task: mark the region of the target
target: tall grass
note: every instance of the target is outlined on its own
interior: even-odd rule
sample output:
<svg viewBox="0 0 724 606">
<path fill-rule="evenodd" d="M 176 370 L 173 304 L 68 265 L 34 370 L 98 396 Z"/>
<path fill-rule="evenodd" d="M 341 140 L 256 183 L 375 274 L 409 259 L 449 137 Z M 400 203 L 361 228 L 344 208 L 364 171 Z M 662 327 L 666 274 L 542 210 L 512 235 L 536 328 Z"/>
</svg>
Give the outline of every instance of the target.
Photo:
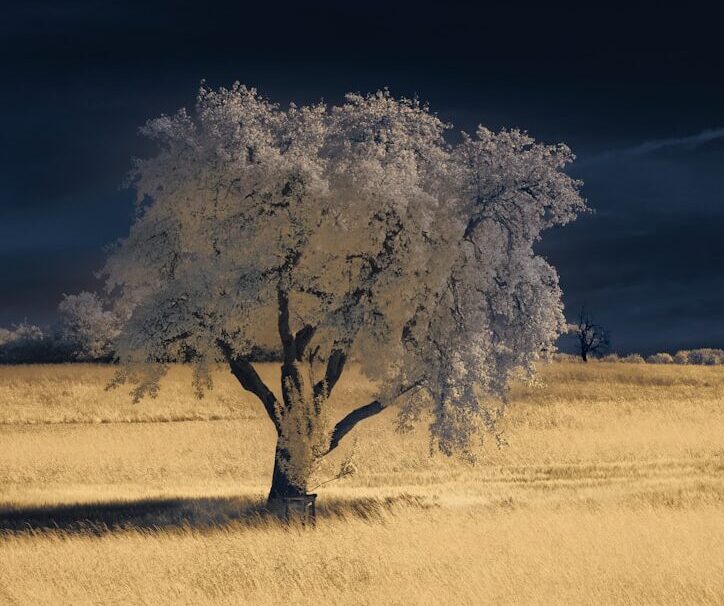
<svg viewBox="0 0 724 606">
<path fill-rule="evenodd" d="M 359 425 L 355 459 L 360 473 L 320 489 L 318 525 L 314 528 L 283 527 L 258 511 L 271 475 L 275 435 L 260 407 L 219 368 L 213 393 L 201 403 L 194 399 L 185 368 L 173 368 L 159 399 L 132 406 L 124 393 L 102 391 L 112 371 L 96 366 L 0 367 L 0 599 L 0 604 L 474 604 L 497 603 L 566 604 L 722 604 L 724 593 L 724 368 L 668 365 L 559 363 L 544 368 L 539 386 L 515 385 L 504 429 L 509 446 L 499 449 L 491 442 L 480 445 L 480 461 L 475 467 L 431 453 L 424 429 L 400 436 L 393 432 L 394 409 Z M 370 386 L 354 371 L 339 384 L 332 399 L 339 413 L 370 398 Z M 260 366 L 270 383 L 279 375 L 273 366 Z M 334 456 L 345 456 L 351 441 Z"/>
</svg>

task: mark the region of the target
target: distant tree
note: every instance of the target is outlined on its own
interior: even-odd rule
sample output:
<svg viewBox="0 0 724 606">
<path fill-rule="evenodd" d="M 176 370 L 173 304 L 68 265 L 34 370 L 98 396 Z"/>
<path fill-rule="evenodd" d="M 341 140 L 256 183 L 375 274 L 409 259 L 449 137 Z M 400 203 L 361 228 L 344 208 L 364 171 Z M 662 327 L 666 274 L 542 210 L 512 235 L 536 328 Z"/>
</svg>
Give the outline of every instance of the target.
<svg viewBox="0 0 724 606">
<path fill-rule="evenodd" d="M 102 302 L 96 294 L 88 292 L 82 292 L 76 295 L 64 295 L 62 300 L 58 307 L 59 320 L 56 329 L 56 336 L 58 347 L 72 359 L 78 361 L 107 361 L 113 356 L 113 342 L 118 337 L 120 326 L 117 316 L 111 311 L 104 310 Z"/>
<path fill-rule="evenodd" d="M 53 362 L 57 360 L 57 355 L 52 338 L 45 334 L 42 328 L 27 322 L 23 322 L 9 330 L 0 328 L 0 363 L 11 364 L 42 362 Z"/>
<path fill-rule="evenodd" d="M 570 325 L 569 330 L 575 334 L 578 340 L 579 354 L 583 361 L 587 362 L 590 356 L 600 356 L 606 354 L 610 346 L 609 338 L 606 330 L 600 325 L 594 322 L 592 315 L 583 306 L 580 311 L 577 323 Z"/>
<path fill-rule="evenodd" d="M 445 125 L 418 100 L 394 99 L 386 90 L 367 96 L 349 94 L 344 105 L 279 108 L 238 83 L 229 90 L 200 89 L 195 115 L 182 111 L 150 121 L 142 131 L 160 145 L 158 155 L 136 163 L 132 177 L 142 209 L 130 233 L 105 265 L 109 289 L 118 289 L 120 309 L 125 319 L 117 354 L 125 364 L 114 383 L 133 382 L 135 399 L 155 394 L 166 366 L 154 363 L 186 357 L 196 363 L 195 384 L 199 394 L 211 385 L 208 364 L 223 360 L 243 387 L 258 397 L 279 435 L 269 501 L 305 493 L 316 464 L 360 422 L 399 401 L 402 428 L 420 417 L 421 406 L 430 406 L 432 436 L 442 453 L 472 456 L 473 437 L 480 428 L 494 432 L 499 406 L 492 397 L 502 395 L 511 376 L 521 368 L 530 372 L 541 351 L 549 349 L 565 325 L 556 271 L 532 250 L 543 229 L 572 220 L 585 206 L 576 183 L 561 170 L 573 159 L 567 146 L 542 146 L 520 131 L 492 132 L 482 127 L 453 147 L 444 140 Z M 376 397 L 335 422 L 328 401 L 351 359 L 380 387 Z M 282 351 L 280 400 L 249 361 L 255 347 Z"/>
</svg>

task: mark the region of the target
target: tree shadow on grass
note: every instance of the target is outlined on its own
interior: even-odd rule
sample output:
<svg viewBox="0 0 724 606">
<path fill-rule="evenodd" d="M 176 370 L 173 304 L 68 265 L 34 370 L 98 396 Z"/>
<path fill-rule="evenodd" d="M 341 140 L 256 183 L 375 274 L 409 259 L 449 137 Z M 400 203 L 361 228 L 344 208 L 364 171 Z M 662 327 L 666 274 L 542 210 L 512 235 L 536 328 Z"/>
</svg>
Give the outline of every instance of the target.
<svg viewBox="0 0 724 606">
<path fill-rule="evenodd" d="M 60 531 L 66 533 L 99 536 L 115 532 L 132 531 L 154 532 L 177 529 L 215 529 L 233 526 L 250 528 L 281 524 L 280 519 L 267 509 L 263 500 L 250 497 L 209 497 L 205 498 L 165 498 L 66 504 L 41 507 L 31 507 L 0 505 L 0 535 L 29 534 Z M 317 507 L 317 518 L 357 519 L 381 521 L 388 515 L 405 508 L 427 509 L 435 505 L 420 497 L 403 494 L 395 497 L 345 499 L 335 498 L 321 499 Z"/>
<path fill-rule="evenodd" d="M 218 527 L 240 522 L 252 525 L 261 523 L 266 514 L 262 501 L 243 497 L 214 498 L 163 498 L 66 504 L 33 507 L 15 506 L 0 506 L 0 533 L 32 532 L 58 530 L 71 533 L 90 534 L 104 534 L 109 532 L 129 530 L 154 531 L 168 529 L 194 528 L 199 529 Z"/>
</svg>

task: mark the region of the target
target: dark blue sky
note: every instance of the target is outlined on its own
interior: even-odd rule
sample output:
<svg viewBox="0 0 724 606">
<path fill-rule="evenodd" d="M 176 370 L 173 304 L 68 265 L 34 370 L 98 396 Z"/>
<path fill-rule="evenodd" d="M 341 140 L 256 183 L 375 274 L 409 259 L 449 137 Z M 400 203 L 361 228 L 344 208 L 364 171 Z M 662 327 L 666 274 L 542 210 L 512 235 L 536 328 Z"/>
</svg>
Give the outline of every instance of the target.
<svg viewBox="0 0 724 606">
<path fill-rule="evenodd" d="M 253 9 L 237 3 L 55 2 L 23 2 L 0 9 L 0 45 L 2 136 L 0 151 L 0 326 L 22 321 L 50 323 L 61 293 L 100 288 L 92 273 L 102 265 L 102 246 L 127 233 L 132 213 L 132 192 L 119 189 L 132 157 L 148 151 L 136 128 L 147 119 L 192 103 L 201 78 L 216 86 L 241 80 L 280 102 L 339 101 L 346 91 L 370 91 L 387 85 L 395 94 L 418 95 L 460 129 L 473 130 L 478 122 L 492 128 L 519 126 L 545 142 L 567 142 L 580 157 L 570 172 L 585 180 L 584 192 L 596 213 L 547 236 L 538 249 L 558 267 L 570 316 L 584 303 L 611 332 L 613 347 L 620 351 L 672 350 L 690 346 L 724 346 L 724 169 L 724 52 L 716 16 L 689 2 L 678 10 L 618 8 L 608 3 L 586 8 L 468 8 L 447 4 L 411 7 L 392 3 L 260 3 Z"/>
</svg>

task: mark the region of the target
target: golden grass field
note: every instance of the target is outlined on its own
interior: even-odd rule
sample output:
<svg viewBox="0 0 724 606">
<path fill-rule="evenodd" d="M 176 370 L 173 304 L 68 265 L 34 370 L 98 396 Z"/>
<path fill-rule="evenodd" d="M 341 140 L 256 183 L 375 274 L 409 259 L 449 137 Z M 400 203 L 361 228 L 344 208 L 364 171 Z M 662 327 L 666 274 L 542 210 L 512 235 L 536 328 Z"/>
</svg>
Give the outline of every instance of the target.
<svg viewBox="0 0 724 606">
<path fill-rule="evenodd" d="M 504 427 L 508 446 L 498 450 L 491 441 L 482 446 L 477 466 L 431 454 L 425 429 L 401 436 L 393 432 L 393 409 L 361 423 L 335 456 L 342 457 L 356 435 L 357 475 L 320 488 L 317 527 L 284 526 L 256 513 L 270 481 L 274 442 L 273 430 L 259 405 L 223 370 L 217 371 L 214 391 L 201 402 L 194 398 L 187 368 L 173 368 L 158 398 L 133 406 L 125 391 L 103 392 L 112 368 L 80 365 L 0 368 L 0 604 L 454 604 L 724 604 L 724 367 L 557 363 L 541 368 L 542 386 L 515 386 Z M 368 401 L 370 386 L 352 371 L 339 384 L 332 399 L 340 410 Z M 261 365 L 262 375 L 272 382 L 277 375 L 273 365 Z"/>
</svg>

